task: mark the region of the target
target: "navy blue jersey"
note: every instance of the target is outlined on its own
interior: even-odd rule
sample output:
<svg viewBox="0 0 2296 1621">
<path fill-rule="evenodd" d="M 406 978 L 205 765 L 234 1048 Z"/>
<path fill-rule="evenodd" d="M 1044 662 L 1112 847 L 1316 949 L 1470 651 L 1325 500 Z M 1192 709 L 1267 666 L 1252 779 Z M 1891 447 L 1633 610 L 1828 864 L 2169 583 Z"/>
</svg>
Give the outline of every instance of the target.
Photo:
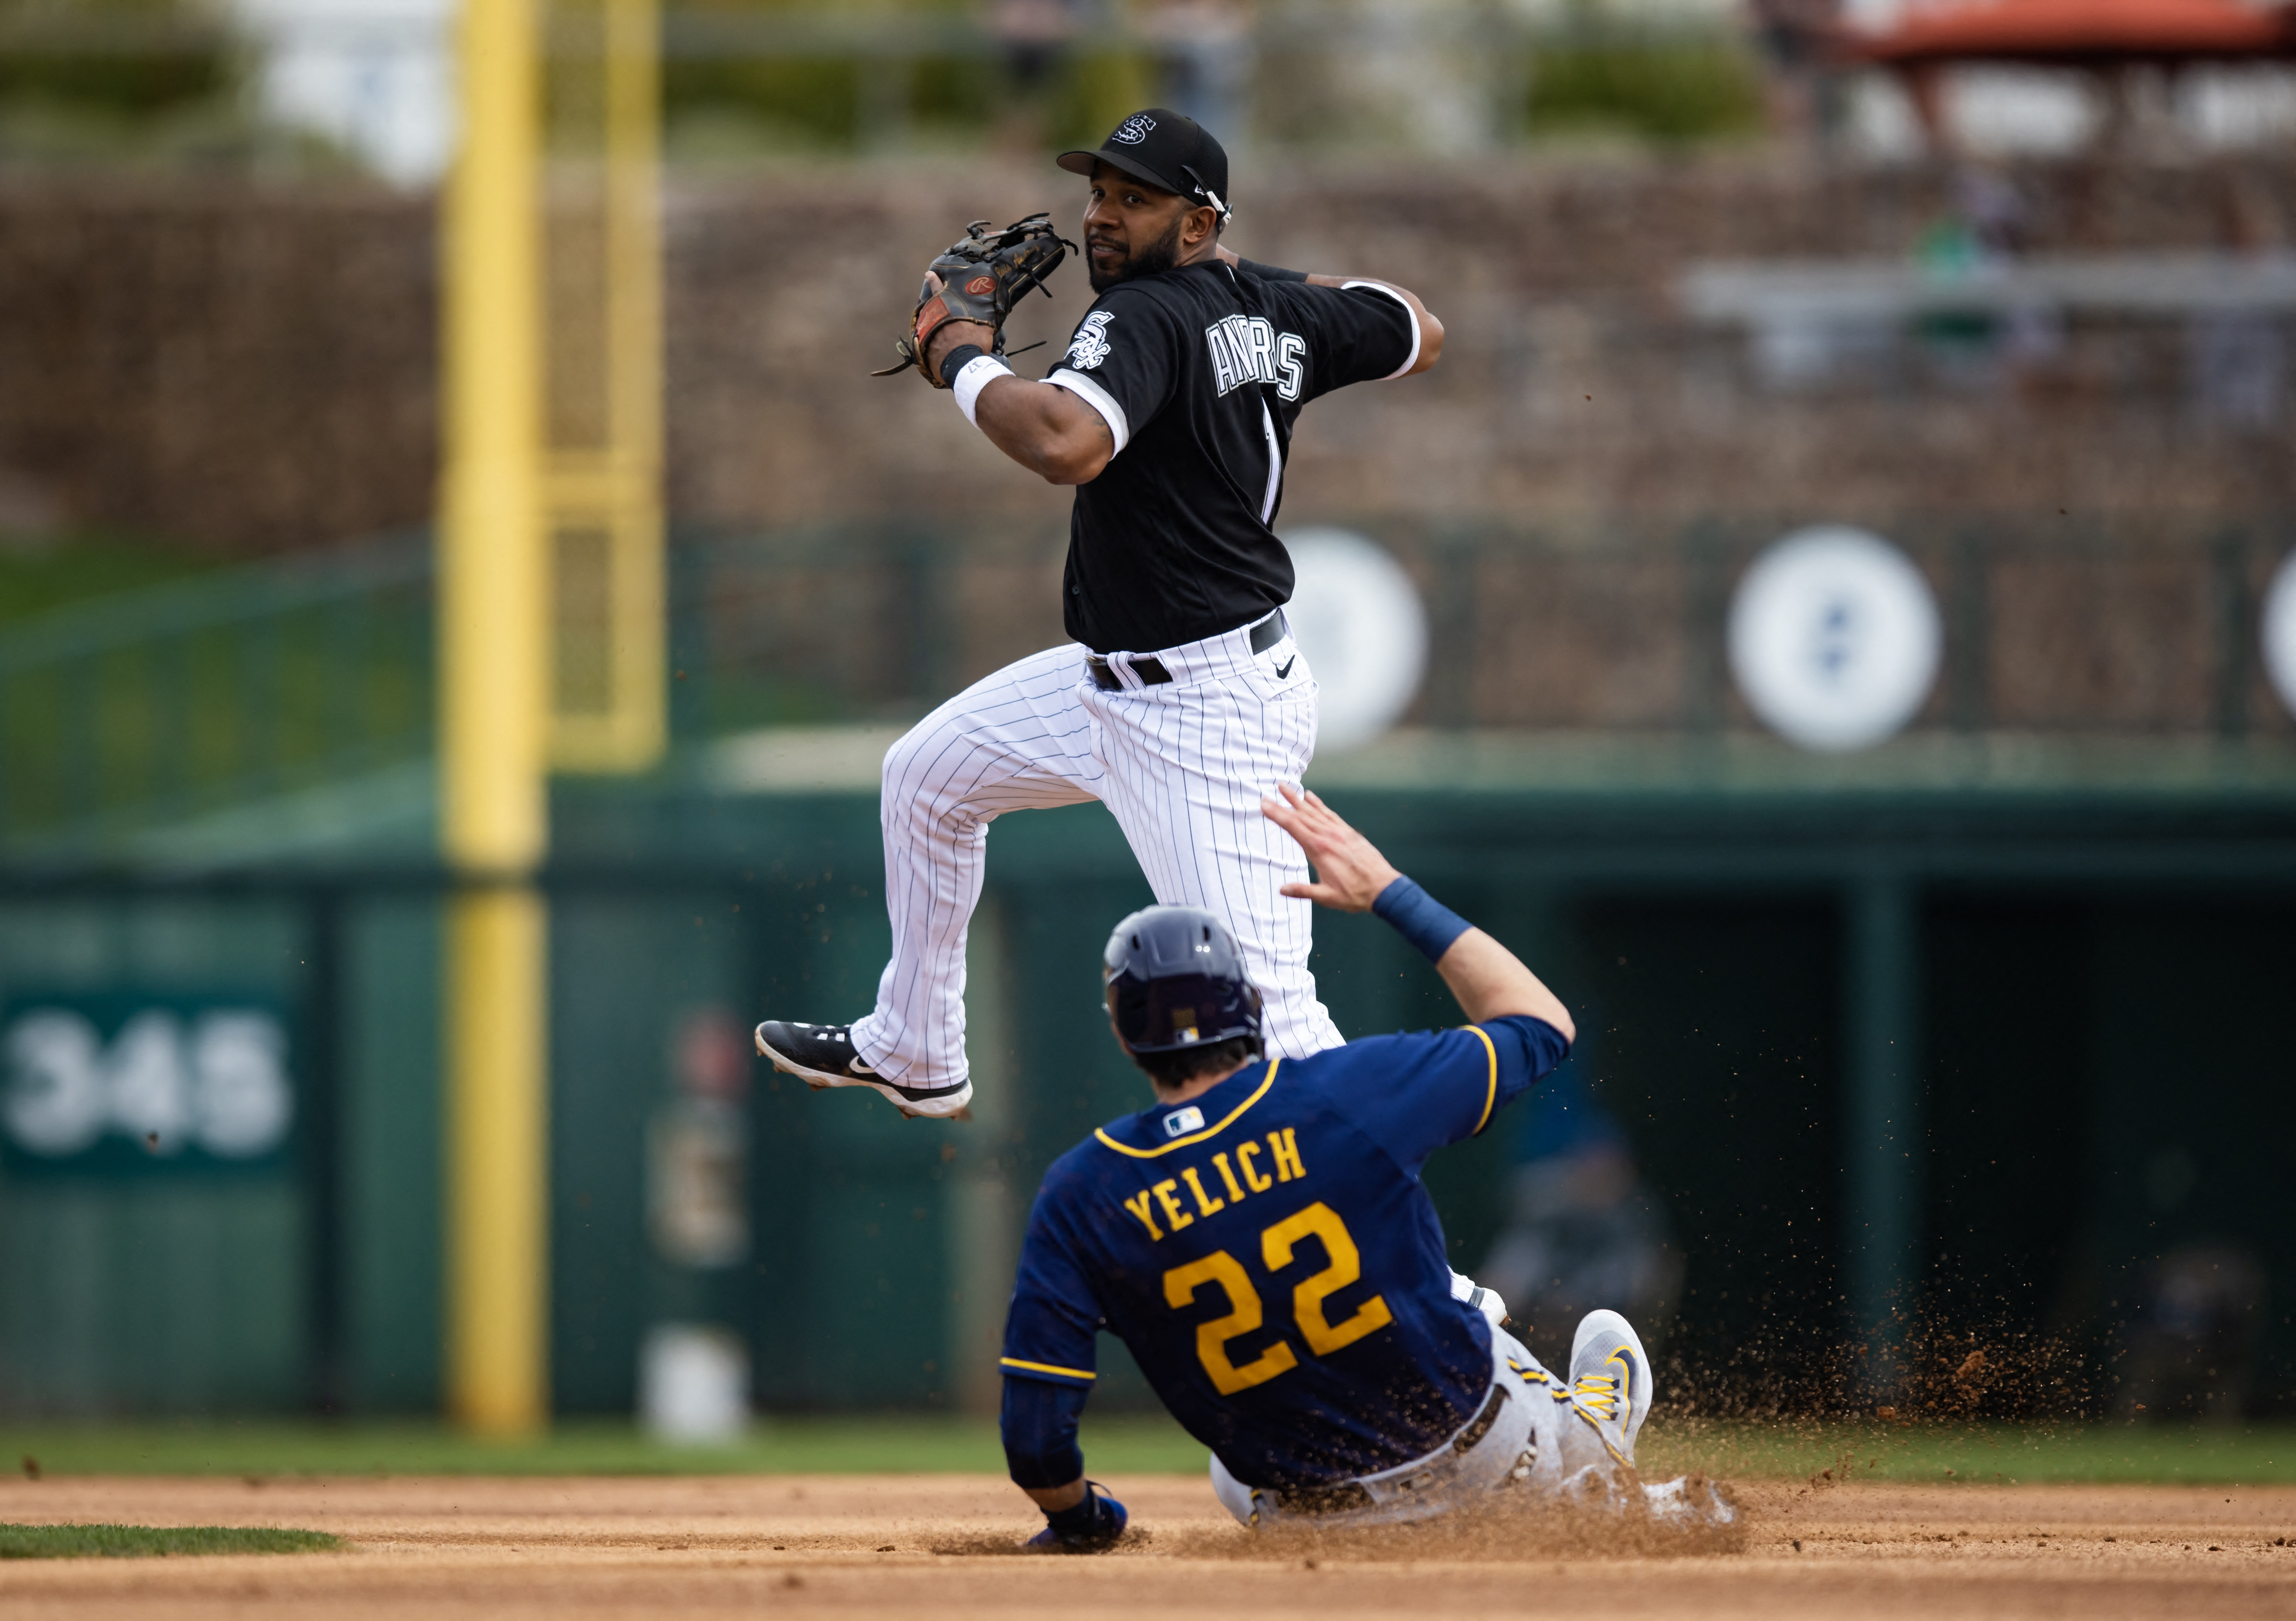
<svg viewBox="0 0 2296 1621">
<path fill-rule="evenodd" d="M 1095 1331 L 1103 1327 L 1123 1339 L 1170 1412 L 1245 1485 L 1275 1488 L 1332 1484 L 1421 1457 L 1475 1415 L 1490 1381 L 1490 1330 L 1479 1311 L 1452 1298 L 1442 1231 L 1418 1174 L 1432 1150 L 1471 1135 L 1568 1053 L 1567 1042 L 1544 1020 L 1514 1016 L 1449 1031 L 1369 1038 L 1304 1059 L 1254 1063 L 1185 1105 L 1161 1105 L 1103 1127 L 1051 1167 L 1033 1209 L 1007 1324 L 1003 1366 L 1006 1377 L 1087 1387 L 1095 1376 Z"/>
</svg>

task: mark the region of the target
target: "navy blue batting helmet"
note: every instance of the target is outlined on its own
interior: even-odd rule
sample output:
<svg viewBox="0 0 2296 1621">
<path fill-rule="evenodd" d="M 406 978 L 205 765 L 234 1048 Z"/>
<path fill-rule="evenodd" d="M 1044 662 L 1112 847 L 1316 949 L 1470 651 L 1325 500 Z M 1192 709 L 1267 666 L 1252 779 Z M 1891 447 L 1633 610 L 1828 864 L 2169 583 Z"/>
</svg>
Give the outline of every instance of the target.
<svg viewBox="0 0 2296 1621">
<path fill-rule="evenodd" d="M 1240 1036 L 1260 1037 L 1262 997 L 1246 972 L 1239 946 L 1225 923 L 1210 912 L 1190 907 L 1157 905 L 1138 911 L 1117 925 L 1104 952 L 1103 977 L 1106 1002 L 1119 1036 L 1135 1053 L 1161 1053 L 1204 1045 Z"/>
</svg>

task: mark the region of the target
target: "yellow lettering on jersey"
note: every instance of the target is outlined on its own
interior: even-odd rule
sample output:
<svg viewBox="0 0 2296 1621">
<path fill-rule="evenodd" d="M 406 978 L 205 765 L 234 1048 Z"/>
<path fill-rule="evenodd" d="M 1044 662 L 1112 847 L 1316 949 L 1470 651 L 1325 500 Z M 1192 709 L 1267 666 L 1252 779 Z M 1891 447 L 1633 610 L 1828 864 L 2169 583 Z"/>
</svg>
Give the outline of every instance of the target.
<svg viewBox="0 0 2296 1621">
<path fill-rule="evenodd" d="M 1338 1213 L 1319 1200 L 1262 1232 L 1263 1261 L 1271 1273 L 1290 1266 L 1300 1240 L 1313 1237 L 1324 1248 L 1327 1264 L 1321 1271 L 1300 1283 L 1293 1291 L 1294 1320 L 1316 1355 L 1326 1356 L 1391 1323 L 1392 1313 L 1382 1295 L 1374 1294 L 1346 1320 L 1332 1324 L 1324 1316 L 1324 1303 L 1332 1295 L 1361 1280 L 1360 1251 Z"/>
<path fill-rule="evenodd" d="M 1246 1142 L 1236 1150 L 1236 1159 L 1244 1181 L 1253 1192 L 1261 1192 L 1275 1185 L 1275 1179 L 1258 1173 L 1252 1162 L 1259 1151 L 1258 1143 Z"/>
<path fill-rule="evenodd" d="M 1189 1306 L 1204 1285 L 1215 1284 L 1226 1294 L 1230 1309 L 1226 1315 L 1199 1323 L 1196 1339 L 1199 1359 L 1218 1392 L 1225 1396 L 1265 1382 L 1298 1366 L 1297 1354 L 1280 1337 L 1254 1360 L 1238 1367 L 1226 1349 L 1230 1340 L 1258 1331 L 1263 1325 L 1264 1305 L 1242 1265 L 1230 1253 L 1221 1250 L 1165 1273 L 1163 1282 L 1168 1305 L 1177 1310 Z"/>
<path fill-rule="evenodd" d="M 1175 1232 L 1193 1223 L 1194 1218 L 1183 1209 L 1176 1195 L 1177 1180 L 1168 1178 L 1153 1186 L 1152 1191 L 1163 1210 L 1168 1228 Z"/>
<path fill-rule="evenodd" d="M 1187 1183 L 1193 1196 L 1198 1211 L 1205 1216 L 1209 1216 L 1226 1208 L 1226 1200 L 1208 1196 L 1201 1183 L 1198 1167 L 1189 1167 L 1182 1170 L 1181 1176 Z"/>
<path fill-rule="evenodd" d="M 1218 1171 L 1226 1187 L 1230 1199 L 1240 1203 L 1245 1196 L 1245 1192 L 1229 1165 L 1227 1155 L 1222 1152 L 1213 1156 L 1213 1163 Z"/>
<path fill-rule="evenodd" d="M 1304 1167 L 1296 1142 L 1295 1128 L 1284 1128 L 1279 1132 L 1271 1132 L 1267 1138 L 1275 1168 L 1277 1180 L 1286 1182 L 1304 1175 Z"/>
<path fill-rule="evenodd" d="M 1122 1199 L 1123 1207 L 1144 1226 L 1152 1241 L 1159 1241 L 1165 1235 L 1158 1227 L 1151 1214 L 1152 1194 L 1144 1189 L 1138 1195 Z"/>
</svg>

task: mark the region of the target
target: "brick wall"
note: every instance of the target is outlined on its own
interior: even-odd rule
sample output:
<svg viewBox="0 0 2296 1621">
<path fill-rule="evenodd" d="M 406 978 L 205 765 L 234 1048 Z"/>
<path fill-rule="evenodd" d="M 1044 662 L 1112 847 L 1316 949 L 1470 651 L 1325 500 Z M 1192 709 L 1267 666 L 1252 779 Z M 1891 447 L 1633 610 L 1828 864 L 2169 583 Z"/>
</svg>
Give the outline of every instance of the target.
<svg viewBox="0 0 2296 1621">
<path fill-rule="evenodd" d="M 2261 421 L 2218 421 L 2194 405 L 2185 335 L 2173 323 L 2073 325 L 2038 360 L 1953 371 L 1910 347 L 1889 366 L 1802 391 L 1767 386 L 1740 336 L 1687 326 L 1669 289 L 1695 258 L 1902 254 L 1950 205 L 1952 176 L 1926 169 L 1826 170 L 1718 161 L 1245 176 L 1231 242 L 1253 258 L 1391 276 L 1423 291 L 1450 330 L 1444 364 L 1430 377 L 1349 390 L 1308 409 L 1289 480 L 1286 520 L 1355 522 L 1390 544 L 1422 578 L 1446 637 L 1477 652 L 1433 673 L 1425 718 L 1494 725 L 1669 726 L 1699 723 L 1702 704 L 1740 725 L 1710 644 L 1732 569 L 1759 539 L 1812 519 L 1865 520 L 1908 544 L 1935 580 L 1958 643 L 1931 723 L 2181 731 L 2284 725 L 2256 671 L 2252 609 L 2296 511 L 2289 399 Z M 308 545 L 426 519 L 435 472 L 435 233 L 428 203 L 379 192 L 74 183 L 0 187 L 0 509 L 29 490 L 66 516 L 241 553 Z M 932 613 L 943 651 L 903 676 L 873 659 L 852 697 L 896 707 L 1057 634 L 1056 562 L 1068 497 L 1014 469 L 914 377 L 876 380 L 922 260 L 971 217 L 1075 207 L 1077 182 L 1053 171 L 845 168 L 677 187 L 669 209 L 670 508 L 690 526 L 902 525 L 944 558 Z M 2286 242 L 2296 236 L 2296 160 L 2136 168 L 2042 165 L 2015 171 L 2035 248 L 2099 250 Z M 1064 337 L 1089 295 L 1077 266 L 1017 319 L 1015 345 Z M 1700 527 L 1718 516 L 1732 539 L 1707 545 Z"/>
<path fill-rule="evenodd" d="M 1803 394 L 1765 389 L 1733 334 L 1694 332 L 1678 318 L 1668 288 L 1693 258 L 1901 253 L 1948 205 L 1950 177 L 1926 169 L 1821 169 L 1716 161 L 1246 176 L 1231 242 L 1255 258 L 1387 275 L 1422 290 L 1451 332 L 1444 365 L 1433 376 L 1322 401 L 1307 414 L 1286 505 L 1295 520 L 1390 511 L 1579 524 L 1786 507 L 1833 516 L 2068 508 L 2197 518 L 2294 505 L 2287 420 L 2235 428 L 2194 417 L 2176 328 L 2070 330 L 2046 362 L 1939 383 L 1913 356 L 1892 373 Z M 0 480 L 42 492 L 68 516 L 239 551 L 309 544 L 424 518 L 434 478 L 436 240 L 427 203 L 379 192 L 75 180 L 0 188 Z M 1077 206 L 1072 176 L 1012 168 L 808 170 L 677 190 L 669 210 L 671 503 L 681 518 L 746 525 L 930 513 L 1058 528 L 1066 499 L 1013 470 L 912 378 L 873 381 L 922 259 L 971 216 Z M 2137 168 L 2064 165 L 2018 170 L 2035 247 L 2103 249 L 2285 242 L 2296 236 L 2296 161 Z M 1019 320 L 1016 343 L 1062 336 L 1089 297 L 1078 266 Z"/>
<path fill-rule="evenodd" d="M 124 528 L 232 552 L 308 544 L 424 519 L 433 476 L 436 281 L 429 205 L 376 193 L 89 181 L 86 177 L 0 187 L 0 474 L 19 503 L 47 508 L 65 522 Z"/>
<path fill-rule="evenodd" d="M 1302 267 L 1379 274 L 1422 291 L 1450 332 L 1442 367 L 1406 385 L 1355 389 L 1311 407 L 1298 442 L 1285 504 L 1294 520 L 1385 511 L 1580 524 L 1793 506 L 1832 516 L 2070 508 L 2187 515 L 2284 509 L 2296 493 L 2296 463 L 2282 451 L 2295 420 L 2236 429 L 2195 419 L 2184 379 L 2184 332 L 2171 325 L 2069 330 L 2046 361 L 1940 379 L 1913 352 L 1889 375 L 1806 393 L 1763 388 L 1735 335 L 1694 331 L 1677 315 L 1669 287 L 1693 258 L 1900 254 L 1949 206 L 1950 176 L 1926 170 L 1816 170 L 1718 163 L 1269 178 L 1242 186 L 1231 243 L 1246 255 Z M 674 503 L 686 515 L 726 520 L 845 516 L 882 508 L 1058 520 L 1062 498 L 1033 488 L 927 391 L 860 377 L 882 354 L 921 255 L 966 217 L 1072 203 L 1073 181 L 997 175 L 956 193 L 939 177 L 894 173 L 869 186 L 824 176 L 685 194 L 674 231 Z M 2182 168 L 2034 168 L 2017 174 L 2040 250 L 2199 247 L 2296 238 L 2296 163 Z M 1063 335 L 1089 299 L 1082 276 L 1064 268 L 1055 301 L 1036 301 L 1015 342 Z M 788 242 L 813 242 L 808 274 L 792 275 Z"/>
</svg>

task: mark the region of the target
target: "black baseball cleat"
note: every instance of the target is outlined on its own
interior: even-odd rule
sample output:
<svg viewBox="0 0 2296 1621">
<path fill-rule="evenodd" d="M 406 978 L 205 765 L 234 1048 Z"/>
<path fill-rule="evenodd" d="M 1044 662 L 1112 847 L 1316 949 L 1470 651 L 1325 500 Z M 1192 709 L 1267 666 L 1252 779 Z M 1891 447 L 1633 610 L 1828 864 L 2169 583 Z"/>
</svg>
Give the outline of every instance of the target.
<svg viewBox="0 0 2296 1621">
<path fill-rule="evenodd" d="M 756 1050 L 779 1070 L 799 1077 L 814 1089 L 861 1086 L 873 1089 L 887 1098 L 906 1116 L 938 1118 L 969 1118 L 970 1079 L 948 1086 L 921 1088 L 906 1087 L 879 1076 L 859 1054 L 850 1040 L 850 1027 L 767 1020 L 755 1027 Z"/>
</svg>

